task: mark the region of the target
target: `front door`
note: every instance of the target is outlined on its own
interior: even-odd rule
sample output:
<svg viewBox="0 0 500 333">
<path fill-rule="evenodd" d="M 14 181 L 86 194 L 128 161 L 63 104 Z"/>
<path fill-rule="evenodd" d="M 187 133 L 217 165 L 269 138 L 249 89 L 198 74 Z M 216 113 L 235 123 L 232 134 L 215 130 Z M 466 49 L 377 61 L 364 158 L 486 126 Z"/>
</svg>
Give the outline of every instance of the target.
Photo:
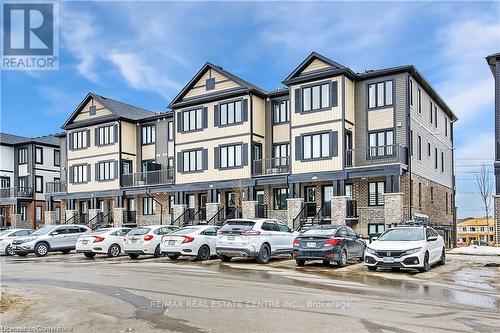
<svg viewBox="0 0 500 333">
<path fill-rule="evenodd" d="M 236 199 L 235 192 L 227 192 L 226 197 L 226 218 L 236 218 L 236 210 L 235 212 L 236 204 Z"/>
<path fill-rule="evenodd" d="M 331 201 L 334 195 L 333 190 L 333 186 L 329 185 L 327 186 L 323 186 L 322 190 L 322 201 L 323 209 L 322 214 L 325 218 L 330 219 L 331 217 Z"/>
<path fill-rule="evenodd" d="M 207 198 L 207 194 L 199 194 L 200 210 L 200 220 L 205 221 L 206 219 L 206 208 Z"/>
<path fill-rule="evenodd" d="M 307 205 L 306 212 L 306 216 L 309 217 L 314 217 L 316 214 L 316 187 L 305 187 L 304 193 L 305 197 L 304 200 L 306 207 Z"/>
<path fill-rule="evenodd" d="M 189 220 L 191 220 L 194 215 L 195 211 L 195 195 L 193 194 L 188 194 L 187 197 L 187 208 L 188 210 L 187 215 Z"/>
</svg>

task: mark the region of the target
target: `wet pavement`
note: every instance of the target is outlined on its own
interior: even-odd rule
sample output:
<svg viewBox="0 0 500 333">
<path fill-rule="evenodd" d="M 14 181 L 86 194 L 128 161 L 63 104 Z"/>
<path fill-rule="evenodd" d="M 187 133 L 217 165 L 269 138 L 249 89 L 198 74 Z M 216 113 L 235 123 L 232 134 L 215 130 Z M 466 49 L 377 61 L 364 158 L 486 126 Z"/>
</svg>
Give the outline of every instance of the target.
<svg viewBox="0 0 500 333">
<path fill-rule="evenodd" d="M 428 273 L 379 271 L 370 273 L 360 264 L 352 264 L 345 268 L 328 267 L 314 263 L 298 268 L 290 258 L 274 260 L 268 265 L 260 265 L 248 260 L 236 260 L 226 264 L 216 260 L 197 262 L 190 260 L 171 261 L 165 258 L 131 261 L 128 257 L 87 259 L 77 254 L 52 254 L 44 258 L 28 257 L 0 257 L 2 290 L 5 295 L 20 296 L 21 302 L 2 315 L 2 327 L 53 327 L 75 332 L 188 332 L 316 332 L 344 330 L 355 332 L 500 332 L 500 257 L 484 257 L 449 255 L 447 265 L 433 268 Z"/>
</svg>

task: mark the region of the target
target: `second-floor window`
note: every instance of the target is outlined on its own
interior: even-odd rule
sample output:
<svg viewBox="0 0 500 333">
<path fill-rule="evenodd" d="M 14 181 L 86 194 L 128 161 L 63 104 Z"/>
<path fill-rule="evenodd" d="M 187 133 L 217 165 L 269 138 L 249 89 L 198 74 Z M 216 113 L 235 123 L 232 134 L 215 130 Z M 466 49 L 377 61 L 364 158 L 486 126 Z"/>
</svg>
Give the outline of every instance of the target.
<svg viewBox="0 0 500 333">
<path fill-rule="evenodd" d="M 434 167 L 437 171 L 438 167 L 438 149 L 439 148 L 435 147 L 434 160 Z"/>
<path fill-rule="evenodd" d="M 35 176 L 35 192 L 38 193 L 43 193 L 43 177 L 41 176 Z"/>
<path fill-rule="evenodd" d="M 41 147 L 35 147 L 35 163 L 38 164 L 43 164 L 43 148 Z"/>
<path fill-rule="evenodd" d="M 183 122 L 183 130 L 184 132 L 196 130 L 204 128 L 203 127 L 203 112 L 201 108 L 197 109 L 182 112 Z"/>
<path fill-rule="evenodd" d="M 368 107 L 371 108 L 381 107 L 385 106 L 389 106 L 393 104 L 393 81 L 386 81 L 382 82 L 374 83 L 368 85 L 368 100 L 369 102 Z"/>
<path fill-rule="evenodd" d="M 384 183 L 385 182 L 382 181 L 378 182 L 369 182 L 368 184 L 369 196 L 368 200 L 369 206 L 374 206 L 383 205 L 384 203 L 384 196 L 383 198 L 384 190 Z"/>
<path fill-rule="evenodd" d="M 105 162 L 100 162 L 97 164 L 96 171 L 96 179 L 100 181 L 111 180 L 115 179 L 116 177 L 115 171 L 116 169 L 115 165 L 116 161 L 103 161 Z"/>
<path fill-rule="evenodd" d="M 146 125 L 142 127 L 141 131 L 142 139 L 141 141 L 143 145 L 151 144 L 155 143 L 156 137 L 156 130 L 155 125 Z"/>
<path fill-rule="evenodd" d="M 219 105 L 220 117 L 220 125 L 225 125 L 242 122 L 243 117 L 242 116 L 242 101 L 241 100 L 221 104 Z"/>
<path fill-rule="evenodd" d="M 89 176 L 90 178 L 89 171 L 89 165 L 87 164 L 84 164 L 80 165 L 75 165 L 71 167 L 72 174 L 70 178 L 71 179 L 73 183 L 84 183 L 89 181 Z"/>
<path fill-rule="evenodd" d="M 302 88 L 302 109 L 304 112 L 317 110 L 324 109 L 330 107 L 330 83 L 326 83 L 318 85 Z"/>
<path fill-rule="evenodd" d="M 28 160 L 28 152 L 27 148 L 22 148 L 18 150 L 18 164 L 27 164 Z"/>
<path fill-rule="evenodd" d="M 89 145 L 89 135 L 87 130 L 73 132 L 71 132 L 71 141 L 70 148 L 74 150 L 76 149 L 80 149 L 87 148 Z"/>
<path fill-rule="evenodd" d="M 54 166 L 60 166 L 60 150 L 54 150 Z"/>
<path fill-rule="evenodd" d="M 290 109 L 290 107 L 289 100 L 285 100 L 281 101 L 275 101 L 273 104 L 273 123 L 276 124 L 285 123 L 289 121 L 290 113 L 289 115 Z"/>
<path fill-rule="evenodd" d="M 330 133 L 318 133 L 320 134 L 306 135 L 302 136 L 302 147 L 303 155 L 302 154 L 303 160 L 330 157 Z"/>
<path fill-rule="evenodd" d="M 392 155 L 393 151 L 394 138 L 392 129 L 387 131 L 370 132 L 369 137 L 369 148 L 370 146 L 369 155 L 370 157 L 374 157 Z"/>
<path fill-rule="evenodd" d="M 445 158 L 443 150 L 441 153 L 441 172 L 444 173 L 444 167 L 445 169 L 444 163 L 445 165 Z"/>
<path fill-rule="evenodd" d="M 242 166 L 242 145 L 230 145 L 228 146 L 224 146 L 220 147 L 219 152 L 220 164 L 220 168 L 229 168 Z"/>
<path fill-rule="evenodd" d="M 417 146 L 418 160 L 421 161 L 422 159 L 422 139 L 420 135 L 418 135 L 417 138 Z"/>
<path fill-rule="evenodd" d="M 182 172 L 188 172 L 199 171 L 203 170 L 203 153 L 202 149 L 198 149 L 200 150 L 187 151 L 183 152 L 183 168 Z"/>
<path fill-rule="evenodd" d="M 283 144 L 275 144 L 274 147 L 273 152 L 274 162 L 274 166 L 288 165 L 288 159 L 290 152 L 290 145 L 289 143 L 285 143 Z"/>
<path fill-rule="evenodd" d="M 100 127 L 96 129 L 97 133 L 97 145 L 101 146 L 115 143 L 115 135 L 116 135 L 115 131 L 116 129 L 114 125 L 110 125 L 108 126 Z"/>
<path fill-rule="evenodd" d="M 173 141 L 174 139 L 174 132 L 173 121 L 169 121 L 168 124 L 167 131 L 168 131 L 167 135 L 168 141 Z"/>
</svg>

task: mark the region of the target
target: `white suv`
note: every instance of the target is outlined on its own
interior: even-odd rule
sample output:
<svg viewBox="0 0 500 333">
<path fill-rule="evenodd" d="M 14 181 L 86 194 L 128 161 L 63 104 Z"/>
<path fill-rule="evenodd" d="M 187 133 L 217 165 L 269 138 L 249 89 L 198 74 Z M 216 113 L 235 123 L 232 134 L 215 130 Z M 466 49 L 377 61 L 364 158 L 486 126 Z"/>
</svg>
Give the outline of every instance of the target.
<svg viewBox="0 0 500 333">
<path fill-rule="evenodd" d="M 228 221 L 217 233 L 217 241 L 216 250 L 221 260 L 225 262 L 229 261 L 234 257 L 243 257 L 256 258 L 258 263 L 267 263 L 272 255 L 287 254 L 292 255 L 293 247 L 293 241 L 299 233 L 292 230 L 284 223 L 278 220 L 268 219 L 233 219 Z"/>
<path fill-rule="evenodd" d="M 433 228 L 426 226 L 401 226 L 388 229 L 383 233 L 373 242 L 367 246 L 365 253 L 364 263 L 370 271 L 379 268 L 410 268 L 417 269 L 422 272 L 428 271 L 433 264 L 445 265 L 445 246 L 443 237 L 438 234 Z"/>
</svg>

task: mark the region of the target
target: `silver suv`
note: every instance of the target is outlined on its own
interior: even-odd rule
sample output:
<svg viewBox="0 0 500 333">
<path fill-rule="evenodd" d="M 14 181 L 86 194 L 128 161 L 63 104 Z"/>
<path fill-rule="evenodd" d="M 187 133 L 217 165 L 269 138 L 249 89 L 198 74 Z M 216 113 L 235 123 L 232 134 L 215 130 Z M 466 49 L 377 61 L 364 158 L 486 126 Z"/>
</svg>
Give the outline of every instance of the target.
<svg viewBox="0 0 500 333">
<path fill-rule="evenodd" d="M 60 251 L 66 254 L 75 249 L 78 237 L 83 234 L 89 233 L 92 231 L 88 227 L 81 225 L 55 225 L 53 226 L 46 226 L 35 231 L 28 237 L 21 239 L 14 240 L 12 243 L 12 249 L 14 253 L 21 256 L 25 256 L 29 253 L 35 253 L 36 256 L 45 256 L 49 252 Z"/>
</svg>

